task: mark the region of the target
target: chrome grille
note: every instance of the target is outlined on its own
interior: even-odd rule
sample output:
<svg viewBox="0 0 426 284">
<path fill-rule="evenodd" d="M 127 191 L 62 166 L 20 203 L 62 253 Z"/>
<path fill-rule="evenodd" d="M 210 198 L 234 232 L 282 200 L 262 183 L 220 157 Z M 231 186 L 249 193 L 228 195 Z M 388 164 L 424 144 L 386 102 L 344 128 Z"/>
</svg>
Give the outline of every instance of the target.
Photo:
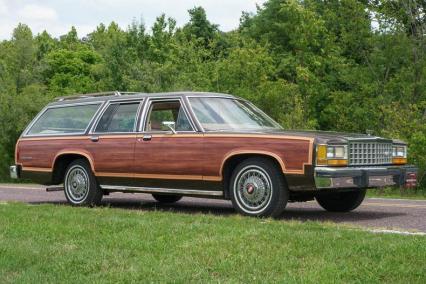
<svg viewBox="0 0 426 284">
<path fill-rule="evenodd" d="M 392 161 L 392 143 L 376 142 L 350 142 L 349 145 L 349 165 L 373 165 L 390 164 Z"/>
</svg>

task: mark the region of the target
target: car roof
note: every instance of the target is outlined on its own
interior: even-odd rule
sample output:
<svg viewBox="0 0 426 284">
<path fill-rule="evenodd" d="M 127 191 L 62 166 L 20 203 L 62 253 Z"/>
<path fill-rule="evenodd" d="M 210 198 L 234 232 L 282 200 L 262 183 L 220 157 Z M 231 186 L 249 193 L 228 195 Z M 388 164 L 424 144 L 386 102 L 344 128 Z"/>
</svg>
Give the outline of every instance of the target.
<svg viewBox="0 0 426 284">
<path fill-rule="evenodd" d="M 49 103 L 49 106 L 57 106 L 71 104 L 75 104 L 97 102 L 103 102 L 111 100 L 124 100 L 139 99 L 155 97 L 161 97 L 168 98 L 166 97 L 186 96 L 207 97 L 212 96 L 217 97 L 232 98 L 236 98 L 235 96 L 227 94 L 210 92 L 194 92 L 190 91 L 174 92 L 145 93 L 139 92 L 135 92 L 131 93 L 127 92 L 120 92 L 117 91 L 113 92 L 96 93 L 86 94 L 82 94 L 70 96 L 62 97 L 58 98 L 56 101 Z"/>
</svg>

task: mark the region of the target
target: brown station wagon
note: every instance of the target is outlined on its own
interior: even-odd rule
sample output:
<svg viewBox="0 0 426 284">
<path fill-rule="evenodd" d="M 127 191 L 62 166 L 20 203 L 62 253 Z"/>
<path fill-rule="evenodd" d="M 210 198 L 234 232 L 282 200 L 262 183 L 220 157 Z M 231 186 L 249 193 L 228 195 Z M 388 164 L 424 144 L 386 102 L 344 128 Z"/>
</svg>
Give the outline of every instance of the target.
<svg viewBox="0 0 426 284">
<path fill-rule="evenodd" d="M 225 94 L 185 92 L 149 94 L 113 92 L 64 97 L 46 106 L 29 125 L 16 144 L 15 165 L 10 167 L 11 177 L 27 179 L 58 189 L 63 189 L 67 200 L 74 205 L 95 205 L 100 203 L 103 196 L 112 192 L 151 193 L 157 201 L 167 203 L 175 202 L 185 196 L 231 199 L 236 210 L 243 214 L 255 216 L 280 216 L 288 202 L 315 200 L 326 210 L 344 212 L 357 208 L 365 198 L 366 189 L 391 185 L 402 186 L 415 186 L 417 171 L 415 167 L 407 165 L 407 144 L 401 141 L 360 134 L 306 131 L 287 131 L 248 101 Z"/>
</svg>

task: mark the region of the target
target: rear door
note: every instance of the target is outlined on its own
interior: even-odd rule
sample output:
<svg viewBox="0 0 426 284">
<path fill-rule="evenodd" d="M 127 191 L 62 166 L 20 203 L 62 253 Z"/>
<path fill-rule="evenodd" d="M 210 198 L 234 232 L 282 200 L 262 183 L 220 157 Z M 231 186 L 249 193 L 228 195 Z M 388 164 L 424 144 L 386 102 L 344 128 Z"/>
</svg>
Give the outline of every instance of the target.
<svg viewBox="0 0 426 284">
<path fill-rule="evenodd" d="M 134 166 L 134 156 L 137 126 L 139 113 L 142 105 L 142 100 L 133 100 L 131 101 L 111 101 L 104 109 L 102 115 L 100 115 L 90 134 L 90 151 L 93 156 L 95 163 L 95 174 L 101 183 L 114 184 L 129 184 L 133 175 L 132 170 Z"/>
</svg>

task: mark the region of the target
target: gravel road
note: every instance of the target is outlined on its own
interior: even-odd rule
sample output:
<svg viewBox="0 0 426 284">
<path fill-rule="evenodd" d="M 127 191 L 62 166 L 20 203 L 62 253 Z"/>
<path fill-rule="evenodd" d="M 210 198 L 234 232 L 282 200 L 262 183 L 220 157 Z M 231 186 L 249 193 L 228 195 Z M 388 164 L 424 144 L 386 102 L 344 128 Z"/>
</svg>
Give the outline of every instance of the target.
<svg viewBox="0 0 426 284">
<path fill-rule="evenodd" d="M 354 225 L 377 229 L 385 229 L 401 231 L 426 232 L 426 200 L 377 199 L 375 198 L 369 198 L 355 211 L 347 213 L 337 213 L 325 212 L 315 201 L 300 203 L 289 203 L 282 219 L 287 220 L 316 221 L 353 224 Z M 235 214 L 230 201 L 194 198 L 185 197 L 180 201 L 172 205 L 162 205 L 154 201 L 149 194 L 133 194 L 113 193 L 103 199 L 103 203 L 112 207 L 133 210 L 159 210 L 180 212 L 187 213 L 207 213 L 220 215 Z M 63 192 L 46 192 L 44 188 L 36 185 L 16 185 L 0 184 L 0 202 L 9 201 L 16 201 L 34 204 L 42 203 L 63 204 L 66 202 Z"/>
</svg>

